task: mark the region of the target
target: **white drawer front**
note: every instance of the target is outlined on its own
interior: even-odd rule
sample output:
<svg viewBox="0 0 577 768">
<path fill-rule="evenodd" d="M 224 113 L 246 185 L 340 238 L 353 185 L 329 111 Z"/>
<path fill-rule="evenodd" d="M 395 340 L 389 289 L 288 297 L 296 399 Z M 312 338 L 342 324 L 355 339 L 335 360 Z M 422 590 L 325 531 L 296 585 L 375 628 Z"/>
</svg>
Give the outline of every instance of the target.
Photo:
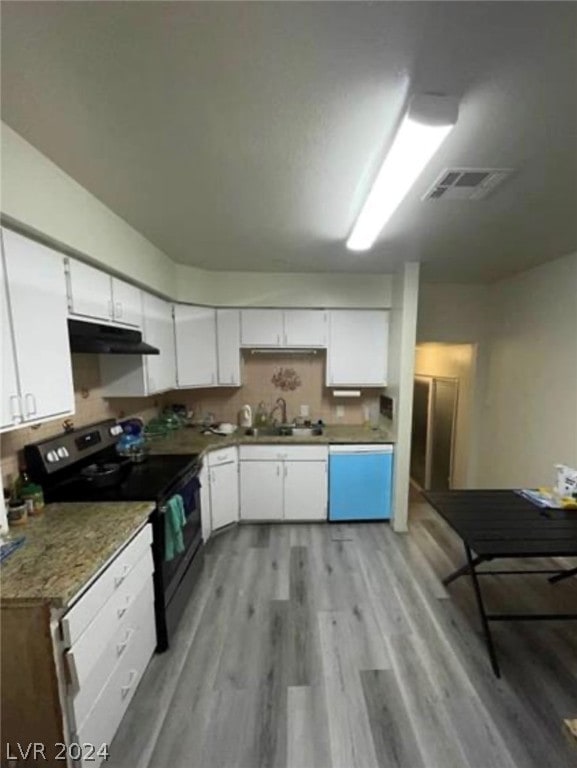
<svg viewBox="0 0 577 768">
<path fill-rule="evenodd" d="M 240 461 L 277 461 L 281 460 L 300 461 L 322 461 L 327 459 L 328 455 L 328 447 L 325 445 L 307 445 L 280 444 L 276 445 L 256 445 L 240 446 Z"/>
<path fill-rule="evenodd" d="M 83 723 L 77 730 L 77 742 L 81 744 L 87 743 L 99 746 L 104 743 L 110 745 L 119 725 L 154 651 L 156 640 L 154 621 L 146 623 L 141 630 L 136 633 L 134 639 L 116 667 Z M 95 761 L 82 760 L 82 767 L 95 768 L 99 765 L 99 759 Z"/>
<path fill-rule="evenodd" d="M 149 579 L 120 623 L 115 632 L 100 655 L 95 657 L 92 668 L 87 675 L 82 676 L 80 683 L 80 688 L 73 698 L 72 703 L 76 725 L 83 723 L 97 698 L 125 654 L 130 654 L 138 634 L 155 625 L 154 608 L 154 593 L 152 579 Z"/>
<path fill-rule="evenodd" d="M 75 642 L 105 603 L 123 583 L 127 576 L 146 550 L 150 548 L 152 540 L 152 527 L 148 523 L 138 535 L 113 559 L 111 563 L 65 615 L 61 621 L 65 644 L 68 648 Z"/>
<path fill-rule="evenodd" d="M 129 611 L 146 585 L 152 585 L 153 562 L 150 548 L 141 558 L 128 575 L 123 583 L 113 594 L 94 618 L 85 631 L 65 654 L 73 682 L 77 689 L 82 687 L 85 681 L 96 665 L 100 665 L 100 658 L 111 640 L 125 621 Z"/>
<path fill-rule="evenodd" d="M 236 461 L 237 457 L 237 447 L 229 447 L 227 448 L 217 449 L 213 450 L 208 453 L 208 463 L 209 467 L 212 467 Z"/>
</svg>

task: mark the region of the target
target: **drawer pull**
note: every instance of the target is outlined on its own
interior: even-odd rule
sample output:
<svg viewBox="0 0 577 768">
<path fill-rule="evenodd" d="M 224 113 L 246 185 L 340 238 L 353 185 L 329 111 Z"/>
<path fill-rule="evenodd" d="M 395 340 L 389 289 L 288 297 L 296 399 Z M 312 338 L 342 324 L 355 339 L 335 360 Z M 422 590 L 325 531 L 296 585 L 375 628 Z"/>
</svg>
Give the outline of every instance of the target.
<svg viewBox="0 0 577 768">
<path fill-rule="evenodd" d="M 125 639 L 121 643 L 117 644 L 117 656 L 120 657 L 124 652 L 129 643 L 132 636 L 135 630 L 131 628 L 126 631 Z"/>
<path fill-rule="evenodd" d="M 126 563 L 123 567 L 121 575 L 114 578 L 114 585 L 115 589 L 119 587 L 123 582 L 128 574 L 130 570 L 130 566 Z"/>
<path fill-rule="evenodd" d="M 126 599 L 125 605 L 117 610 L 117 615 L 119 619 L 125 614 L 129 607 L 132 601 L 132 597 L 130 594 Z"/>
<path fill-rule="evenodd" d="M 127 684 L 121 687 L 121 696 L 123 700 L 126 697 L 131 689 L 137 675 L 137 670 L 131 670 L 129 674 L 129 679 Z"/>
</svg>

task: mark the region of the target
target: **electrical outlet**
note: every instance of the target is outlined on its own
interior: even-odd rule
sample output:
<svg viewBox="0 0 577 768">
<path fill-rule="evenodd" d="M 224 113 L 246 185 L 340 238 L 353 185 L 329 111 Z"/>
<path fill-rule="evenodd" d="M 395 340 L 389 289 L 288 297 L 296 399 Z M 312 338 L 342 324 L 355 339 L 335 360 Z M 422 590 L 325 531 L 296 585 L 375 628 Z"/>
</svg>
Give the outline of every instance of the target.
<svg viewBox="0 0 577 768">
<path fill-rule="evenodd" d="M 304 418 L 308 418 L 310 415 L 310 410 L 309 405 L 305 404 L 301 404 L 300 407 L 300 416 Z"/>
<path fill-rule="evenodd" d="M 345 412 L 345 407 L 342 405 L 337 405 L 336 408 L 336 419 L 340 419 L 344 418 Z"/>
</svg>

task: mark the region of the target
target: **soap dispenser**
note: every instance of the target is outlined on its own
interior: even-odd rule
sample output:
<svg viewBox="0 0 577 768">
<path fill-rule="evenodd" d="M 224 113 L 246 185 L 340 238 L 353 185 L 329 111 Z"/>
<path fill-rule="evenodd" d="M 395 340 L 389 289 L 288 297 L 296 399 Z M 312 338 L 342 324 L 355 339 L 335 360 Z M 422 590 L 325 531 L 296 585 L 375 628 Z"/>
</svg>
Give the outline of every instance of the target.
<svg viewBox="0 0 577 768">
<path fill-rule="evenodd" d="M 252 427 L 252 410 L 250 405 L 246 404 L 240 408 L 238 415 L 238 420 L 239 426 L 244 428 L 248 428 Z"/>
</svg>

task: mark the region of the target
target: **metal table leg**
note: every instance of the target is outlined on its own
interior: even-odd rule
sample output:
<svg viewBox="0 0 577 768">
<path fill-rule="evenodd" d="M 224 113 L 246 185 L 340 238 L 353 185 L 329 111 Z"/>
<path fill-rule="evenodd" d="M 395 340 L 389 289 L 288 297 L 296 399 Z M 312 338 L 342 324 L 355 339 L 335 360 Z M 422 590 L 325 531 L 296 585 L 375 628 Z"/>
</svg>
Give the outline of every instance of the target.
<svg viewBox="0 0 577 768">
<path fill-rule="evenodd" d="M 552 577 L 548 579 L 550 583 L 556 583 L 561 581 L 567 578 L 577 575 L 577 567 L 575 568 L 563 571 Z"/>
<path fill-rule="evenodd" d="M 442 581 L 443 585 L 447 586 L 461 576 L 466 575 L 470 572 L 470 565 L 467 563 L 459 568 L 453 572 Z M 472 563 L 476 566 L 482 562 L 491 560 L 492 558 L 478 556 L 473 559 Z"/>
<path fill-rule="evenodd" d="M 465 549 L 468 565 L 468 570 L 472 580 L 484 635 L 487 649 L 490 659 L 493 671 L 496 677 L 500 679 L 500 671 L 495 650 L 483 601 L 480 587 L 475 569 L 475 566 L 480 558 L 473 558 L 470 548 L 465 543 Z"/>
</svg>

